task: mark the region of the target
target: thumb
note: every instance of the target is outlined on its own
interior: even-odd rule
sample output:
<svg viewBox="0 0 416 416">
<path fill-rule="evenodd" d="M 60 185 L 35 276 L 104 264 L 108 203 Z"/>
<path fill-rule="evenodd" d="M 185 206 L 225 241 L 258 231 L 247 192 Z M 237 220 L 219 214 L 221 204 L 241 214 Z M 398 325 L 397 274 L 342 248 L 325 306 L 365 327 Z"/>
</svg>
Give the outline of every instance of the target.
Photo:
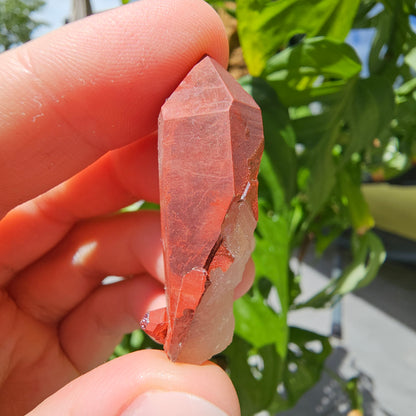
<svg viewBox="0 0 416 416">
<path fill-rule="evenodd" d="M 43 416 L 58 414 L 63 416 L 70 415 L 130 416 L 154 416 L 158 415 L 181 416 L 191 415 L 208 416 L 236 416 L 240 414 L 237 396 L 231 382 L 226 374 L 216 365 L 208 362 L 201 366 L 170 362 L 162 351 L 144 350 L 124 356 L 100 366 L 73 381 L 48 398 L 26 416 Z"/>
</svg>

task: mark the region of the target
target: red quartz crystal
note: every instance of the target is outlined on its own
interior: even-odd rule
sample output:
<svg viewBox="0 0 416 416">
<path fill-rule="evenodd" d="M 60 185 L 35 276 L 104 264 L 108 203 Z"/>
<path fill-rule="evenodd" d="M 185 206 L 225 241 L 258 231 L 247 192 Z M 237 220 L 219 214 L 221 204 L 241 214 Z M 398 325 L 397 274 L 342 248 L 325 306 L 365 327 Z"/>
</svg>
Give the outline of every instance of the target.
<svg viewBox="0 0 416 416">
<path fill-rule="evenodd" d="M 263 137 L 261 113 L 253 98 L 217 63 L 211 57 L 205 57 L 188 74 L 162 107 L 159 119 L 159 162 L 162 236 L 166 281 L 167 310 L 150 311 L 141 322 L 141 327 L 158 342 L 163 343 L 170 360 L 200 364 L 220 352 L 231 342 L 234 328 L 234 320 L 232 310 L 234 289 L 241 281 L 244 269 L 254 247 L 253 233 L 257 222 L 257 177 L 263 146 Z"/>
</svg>

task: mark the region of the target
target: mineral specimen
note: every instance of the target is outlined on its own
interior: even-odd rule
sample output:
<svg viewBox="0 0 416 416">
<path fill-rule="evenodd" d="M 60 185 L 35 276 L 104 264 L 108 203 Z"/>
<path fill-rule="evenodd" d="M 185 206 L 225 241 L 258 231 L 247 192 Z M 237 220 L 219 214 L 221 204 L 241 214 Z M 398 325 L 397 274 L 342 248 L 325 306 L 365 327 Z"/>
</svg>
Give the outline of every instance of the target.
<svg viewBox="0 0 416 416">
<path fill-rule="evenodd" d="M 199 364 L 220 352 L 231 342 L 234 328 L 234 319 L 232 310 L 234 289 L 241 281 L 244 269 L 254 247 L 253 233 L 257 223 L 257 177 L 263 146 L 262 122 L 260 109 L 252 98 L 219 64 L 209 57 L 205 57 L 188 74 L 162 107 L 159 119 L 159 162 L 162 238 L 166 280 L 167 310 L 150 311 L 143 319 L 140 326 L 157 341 L 164 344 L 164 348 L 171 360 Z"/>
</svg>

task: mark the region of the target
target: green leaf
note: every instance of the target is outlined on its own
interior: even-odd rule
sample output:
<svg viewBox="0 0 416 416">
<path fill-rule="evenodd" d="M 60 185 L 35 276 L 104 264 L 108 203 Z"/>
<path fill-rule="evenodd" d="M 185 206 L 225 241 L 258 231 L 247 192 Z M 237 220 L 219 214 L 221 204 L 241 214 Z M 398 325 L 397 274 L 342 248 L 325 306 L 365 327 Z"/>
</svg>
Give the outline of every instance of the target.
<svg viewBox="0 0 416 416">
<path fill-rule="evenodd" d="M 307 147 L 307 150 L 312 150 L 314 146 L 318 143 L 319 139 L 325 132 L 332 119 L 332 115 L 330 111 L 326 111 L 320 114 L 312 115 L 311 116 L 310 112 L 305 116 L 297 118 L 292 121 L 296 134 L 298 138 L 298 142 L 301 143 Z"/>
<path fill-rule="evenodd" d="M 344 159 L 348 161 L 354 152 L 360 152 L 372 143 L 384 129 L 388 128 L 393 117 L 395 108 L 394 95 L 391 84 L 385 79 L 381 77 L 374 77 L 367 79 L 361 79 L 357 81 L 351 91 L 349 103 L 345 111 L 345 118 L 348 136 L 343 155 Z"/>
<path fill-rule="evenodd" d="M 356 13 L 360 4 L 360 0 L 340 0 L 338 4 L 331 16 L 327 20 L 324 26 L 320 29 L 319 35 L 325 36 L 332 39 L 344 40 L 350 31 L 351 30 Z"/>
<path fill-rule="evenodd" d="M 317 100 L 321 97 L 340 93 L 348 80 L 358 76 L 361 70 L 361 63 L 356 53 L 352 47 L 342 42 L 319 37 L 306 40 L 292 48 L 288 48 L 269 59 L 262 75 L 275 90 L 282 103 L 287 106 L 304 105 Z"/>
<path fill-rule="evenodd" d="M 360 388 L 360 381 L 361 381 L 359 376 L 355 377 L 351 377 L 346 383 L 345 388 L 344 388 L 350 400 L 351 404 L 351 408 L 361 411 L 361 414 L 364 415 L 363 403 L 364 399 L 363 394 Z"/>
<path fill-rule="evenodd" d="M 204 0 L 208 3 L 215 8 L 226 8 L 226 9 L 228 12 L 227 3 L 229 4 L 234 2 L 234 0 Z"/>
<path fill-rule="evenodd" d="M 46 4 L 44 0 L 0 0 L 0 53 L 13 47 L 28 41 L 31 39 L 32 33 L 38 26 L 46 25 L 46 23 L 35 19 L 31 16 Z"/>
<path fill-rule="evenodd" d="M 325 361 L 332 351 L 328 338 L 307 330 L 295 327 L 290 327 L 290 340 L 286 364 L 283 377 L 282 383 L 278 386 L 278 390 L 271 405 L 268 410 L 273 413 L 285 410 L 294 406 L 302 395 L 311 388 L 319 381 L 323 370 Z"/>
<path fill-rule="evenodd" d="M 319 257 L 328 247 L 328 246 L 346 230 L 351 228 L 351 221 L 348 209 L 345 203 L 345 198 L 338 183 L 333 189 L 330 196 L 318 215 L 313 221 L 308 228 L 308 230 L 314 237 L 315 252 Z"/>
<path fill-rule="evenodd" d="M 128 206 L 121 209 L 120 212 L 122 213 L 135 212 L 141 210 L 153 210 L 160 211 L 160 205 L 155 203 L 144 201 L 146 200 L 140 200 Z"/>
<path fill-rule="evenodd" d="M 264 277 L 271 281 L 277 289 L 283 316 L 287 313 L 289 306 L 288 268 L 290 244 L 289 227 L 288 221 L 284 214 L 279 215 L 272 212 L 266 212 L 264 205 L 262 203 L 259 207 L 259 221 L 256 234 L 256 247 L 254 251 L 253 256 L 256 266 L 256 279 Z"/>
<path fill-rule="evenodd" d="M 359 198 L 359 189 L 353 194 L 352 186 L 348 186 L 346 177 L 341 172 L 349 162 L 353 154 L 361 152 L 371 145 L 374 139 L 388 129 L 394 114 L 395 105 L 393 92 L 391 86 L 382 78 L 375 78 L 367 80 L 352 79 L 343 87 L 341 99 L 331 104 L 326 104 L 322 114 L 298 118 L 294 124 L 295 130 L 300 142 L 305 143 L 304 166 L 310 171 L 306 189 L 307 202 L 310 212 L 308 221 L 303 224 L 304 230 L 308 227 L 310 222 L 323 208 L 336 184 L 349 192 L 348 198 L 355 199 L 360 205 L 350 212 L 354 219 L 353 225 L 359 228 L 363 226 L 363 230 L 371 226 L 371 221 L 368 210 L 360 212 L 365 206 L 364 200 Z M 341 155 L 335 156 L 334 149 L 336 145 L 341 146 Z M 344 179 L 343 184 L 336 182 Z M 362 179 L 357 177 L 356 183 Z"/>
<path fill-rule="evenodd" d="M 375 278 L 380 267 L 384 262 L 386 257 L 386 253 L 382 242 L 377 235 L 370 231 L 362 236 L 353 233 L 352 242 L 352 248 L 354 259 L 353 264 L 349 266 L 341 276 L 337 290 L 337 294 L 344 295 L 354 290 L 358 289 L 367 285 Z"/>
<path fill-rule="evenodd" d="M 375 17 L 374 24 L 377 29 L 370 51 L 368 64 L 370 72 L 375 74 L 380 73 L 385 63 L 384 59 L 380 59 L 382 56 L 382 49 L 387 47 L 388 43 L 391 38 L 393 25 L 393 18 L 392 14 L 385 11 L 383 11 Z"/>
<path fill-rule="evenodd" d="M 341 171 L 339 175 L 341 192 L 346 201 L 352 225 L 356 233 L 359 235 L 366 233 L 369 229 L 373 228 L 375 224 L 374 218 L 372 216 L 368 205 L 361 190 L 361 170 L 358 164 L 354 165 L 350 164 L 347 169 Z"/>
<path fill-rule="evenodd" d="M 317 115 L 306 111 L 293 113 L 296 118 L 293 124 L 299 142 L 305 144 L 305 153 L 303 157 L 304 166 L 309 172 L 308 184 L 306 188 L 307 201 L 310 212 L 310 221 L 322 208 L 336 183 L 336 174 L 349 160 L 354 152 L 360 152 L 370 145 L 377 135 L 387 128 L 394 113 L 394 95 L 390 84 L 384 78 L 376 78 L 361 80 L 357 78 L 360 67 L 358 58 L 348 45 L 342 44 L 343 48 L 338 48 L 334 42 L 323 39 L 313 39 L 288 51 L 285 51 L 270 60 L 264 74 L 268 80 L 286 101 L 286 105 L 307 104 L 317 96 L 316 90 L 322 89 L 328 79 L 329 84 L 336 82 L 338 91 L 335 95 L 320 97 Z M 296 80 L 295 85 L 301 84 L 303 65 L 310 74 L 324 76 L 324 80 L 317 86 L 309 83 L 304 84 L 301 90 L 285 89 L 292 79 Z M 297 50 L 300 57 L 291 74 L 289 69 L 282 80 L 277 81 L 276 75 L 283 67 L 289 67 L 291 59 L 281 61 L 282 54 L 293 55 Z M 334 160 L 333 148 L 337 144 L 341 144 L 343 159 Z M 344 65 L 345 61 L 350 63 L 350 69 Z M 302 226 L 306 229 L 308 221 Z M 325 58 L 327 52 L 332 52 Z"/>
<path fill-rule="evenodd" d="M 249 340 L 253 347 L 260 348 L 269 344 L 274 344 L 277 352 L 284 360 L 286 354 L 287 342 L 287 326 L 285 317 L 278 314 L 269 307 L 261 296 L 258 293 L 253 296 L 247 294 L 234 302 L 234 315 L 236 320 L 235 333 L 246 340 Z"/>
<path fill-rule="evenodd" d="M 231 379 L 237 391 L 241 407 L 242 416 L 252 416 L 256 413 L 269 407 L 272 403 L 281 374 L 282 370 L 282 360 L 276 352 L 274 346 L 270 345 L 254 350 L 250 343 L 235 335 L 232 344 L 226 349 L 224 353 L 227 358 L 229 373 Z"/>
<path fill-rule="evenodd" d="M 376 32 L 371 47 L 369 58 L 369 70 L 371 75 L 382 75 L 388 79 L 391 84 L 397 81 L 401 82 L 397 77 L 403 77 L 403 81 L 407 81 L 414 77 L 410 69 L 414 62 L 414 57 L 412 51 L 416 46 L 416 35 L 411 27 L 410 14 L 409 10 L 414 9 L 414 6 L 405 5 L 403 1 L 383 0 L 384 6 L 384 10 L 373 17 L 368 19 L 368 23 L 367 27 L 375 28 Z M 405 58 L 403 62 L 403 55 Z"/>
<path fill-rule="evenodd" d="M 295 194 L 296 188 L 296 174 L 297 164 L 295 150 L 296 137 L 293 129 L 291 125 L 287 109 L 280 102 L 273 88 L 263 79 L 246 76 L 239 80 L 244 89 L 251 94 L 260 107 L 262 111 L 265 141 L 265 151 L 270 162 L 270 166 L 278 180 L 280 187 L 283 188 L 285 202 L 288 205 Z M 276 205 L 273 209 L 280 210 Z"/>
<path fill-rule="evenodd" d="M 288 363 L 284 378 L 284 383 L 287 391 L 289 402 L 293 404 L 309 389 L 319 380 L 323 369 L 324 362 L 331 352 L 331 348 L 328 338 L 307 330 L 295 327 L 290 327 L 290 341 L 287 361 Z M 295 364 L 294 368 L 291 363 Z"/>
<path fill-rule="evenodd" d="M 316 115 L 306 113 L 306 117 L 297 115 L 295 130 L 299 141 L 307 145 L 303 161 L 309 173 L 308 185 L 306 189 L 307 200 L 311 219 L 317 214 L 328 197 L 335 184 L 337 167 L 333 155 L 333 148 L 340 137 L 344 114 L 349 105 L 361 66 L 359 59 L 354 51 L 350 46 L 343 43 L 323 38 L 312 38 L 275 56 L 269 60 L 263 74 L 267 81 L 275 90 L 281 100 L 287 106 L 306 105 L 319 98 L 321 102 L 322 112 Z M 308 223 L 304 223 L 303 228 L 306 229 Z M 319 84 L 315 83 L 319 76 Z"/>
<path fill-rule="evenodd" d="M 413 92 L 416 88 L 416 78 L 413 78 L 402 85 L 396 90 L 396 94 L 399 96 L 405 96 Z"/>
<path fill-rule="evenodd" d="M 352 262 L 343 272 L 339 277 L 331 280 L 325 288 L 320 291 L 307 301 L 303 303 L 296 305 L 297 308 L 306 307 L 320 308 L 328 306 L 335 303 L 340 297 L 352 291 L 367 285 L 375 278 L 380 267 L 384 262 L 386 255 L 382 242 L 373 232 L 369 231 L 361 236 L 353 234 L 351 241 L 353 256 Z"/>
<path fill-rule="evenodd" d="M 306 34 L 309 38 L 320 35 L 330 37 L 339 40 L 344 40 L 350 29 L 360 0 L 282 0 L 278 1 L 266 0 L 237 0 L 238 33 L 247 65 L 251 74 L 257 76 L 262 72 L 268 59 L 278 51 L 286 47 L 292 37 L 298 34 Z"/>
<path fill-rule="evenodd" d="M 260 166 L 259 177 L 259 199 L 265 203 L 267 201 L 270 206 L 277 212 L 284 212 L 286 208 L 285 194 L 284 190 L 281 185 L 276 174 L 276 170 L 271 162 L 267 152 L 264 152 L 262 158 Z"/>
<path fill-rule="evenodd" d="M 336 125 L 326 133 L 318 143 L 316 147 L 311 151 L 307 158 L 306 163 L 310 170 L 310 175 L 306 192 L 308 204 L 310 212 L 309 217 L 311 219 L 317 214 L 324 204 L 329 196 L 336 182 L 336 167 L 332 152 L 332 149 L 336 141 L 338 131 Z M 303 224 L 308 225 L 309 220 Z"/>
<path fill-rule="evenodd" d="M 289 270 L 289 290 L 290 300 L 289 305 L 292 305 L 297 297 L 301 294 L 301 290 L 300 283 L 301 278 L 300 275 L 295 275 L 292 270 Z"/>
<path fill-rule="evenodd" d="M 416 70 L 416 46 L 414 49 L 413 47 L 407 55 L 406 55 L 404 59 L 407 64 L 414 70 Z"/>
<path fill-rule="evenodd" d="M 256 278 L 254 286 L 254 294 L 251 298 L 248 296 L 236 302 L 236 326 L 238 333 L 255 345 L 260 346 L 273 342 L 277 351 L 284 360 L 288 339 L 287 318 L 290 302 L 288 266 L 290 245 L 289 230 L 289 225 L 285 216 L 266 212 L 264 204 L 259 205 L 259 221 L 256 236 L 256 246 L 253 256 L 256 266 Z M 278 315 L 258 297 L 257 286 L 261 278 L 267 278 L 277 290 L 281 310 Z M 256 319 L 252 319 L 247 312 L 248 308 Z M 257 340 L 253 341 L 253 334 L 257 334 Z M 266 318 L 270 323 L 266 325 Z M 275 328 L 272 331 L 270 325 Z"/>
<path fill-rule="evenodd" d="M 324 363 L 332 350 L 327 337 L 300 328 L 290 327 L 290 341 L 286 361 L 282 361 L 281 356 L 276 351 L 272 344 L 259 348 L 255 348 L 249 343 L 235 334 L 232 344 L 225 350 L 224 354 L 227 358 L 229 373 L 239 397 L 243 416 L 251 416 L 260 411 L 267 410 L 274 413 L 294 406 L 300 397 L 318 381 L 321 375 Z"/>
<path fill-rule="evenodd" d="M 116 346 L 114 351 L 112 355 L 110 356 L 110 360 L 129 353 L 131 352 L 148 348 L 157 349 L 161 349 L 164 347 L 154 341 L 141 330 L 139 329 L 125 335 L 120 343 Z"/>
<path fill-rule="evenodd" d="M 327 367 L 324 371 L 329 375 L 337 382 L 347 395 L 350 401 L 350 406 L 352 410 L 358 410 L 362 412 L 356 414 L 363 416 L 363 396 L 360 390 L 360 377 L 358 376 L 352 377 L 346 380 L 344 378 L 340 377 L 338 373 Z"/>
</svg>

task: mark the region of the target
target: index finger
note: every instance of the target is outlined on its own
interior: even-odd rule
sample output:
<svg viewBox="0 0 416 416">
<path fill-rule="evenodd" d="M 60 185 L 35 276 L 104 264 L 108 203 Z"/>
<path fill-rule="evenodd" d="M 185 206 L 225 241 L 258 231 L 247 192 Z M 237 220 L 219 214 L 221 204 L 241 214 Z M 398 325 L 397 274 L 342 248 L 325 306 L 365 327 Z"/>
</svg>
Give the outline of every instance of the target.
<svg viewBox="0 0 416 416">
<path fill-rule="evenodd" d="M 47 190 L 83 169 L 109 150 L 123 146 L 148 134 L 157 128 L 157 118 L 161 105 L 191 68 L 207 53 L 225 66 L 228 58 L 227 40 L 221 21 L 211 7 L 201 0 L 144 0 L 67 25 L 44 37 L 0 55 L 0 191 L 0 217 L 14 206 Z"/>
</svg>

